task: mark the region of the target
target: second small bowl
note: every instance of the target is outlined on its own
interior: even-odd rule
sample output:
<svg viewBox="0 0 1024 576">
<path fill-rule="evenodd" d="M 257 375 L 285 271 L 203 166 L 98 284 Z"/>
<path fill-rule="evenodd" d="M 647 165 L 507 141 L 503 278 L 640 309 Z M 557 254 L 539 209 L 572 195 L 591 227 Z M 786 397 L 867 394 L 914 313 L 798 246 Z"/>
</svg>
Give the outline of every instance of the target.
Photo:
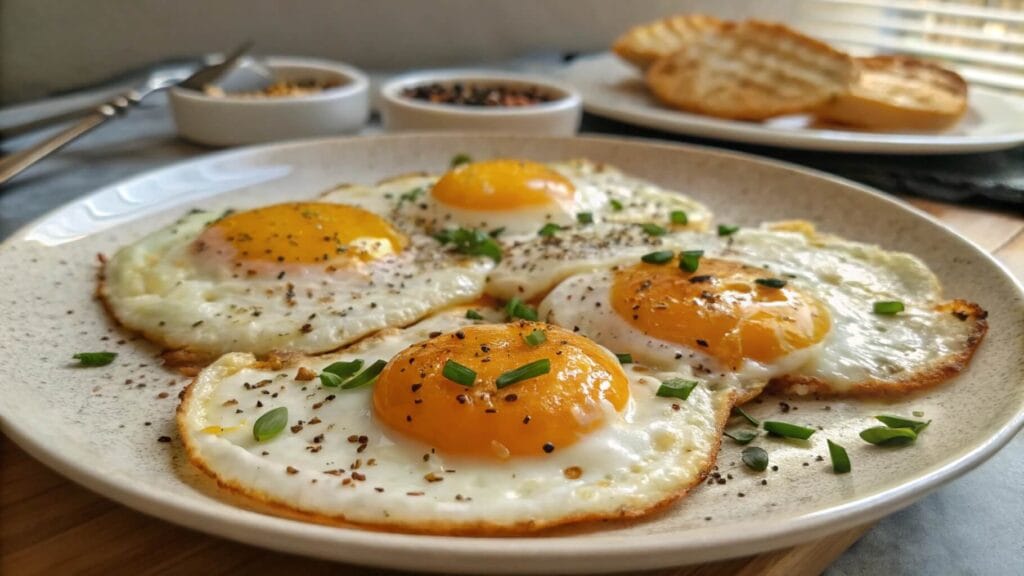
<svg viewBox="0 0 1024 576">
<path fill-rule="evenodd" d="M 414 73 L 398 77 L 386 83 L 381 89 L 379 103 L 385 128 L 390 131 L 426 131 L 441 130 L 503 132 L 524 134 L 570 136 L 575 134 L 579 127 L 582 111 L 581 98 L 576 90 L 561 83 L 537 76 L 510 73 L 464 70 L 449 70 Z M 433 86 L 450 89 L 456 86 L 486 88 L 505 88 L 517 90 L 530 90 L 549 99 L 548 101 L 516 106 L 493 105 L 477 106 L 426 101 L 407 95 L 405 90 Z"/>
</svg>

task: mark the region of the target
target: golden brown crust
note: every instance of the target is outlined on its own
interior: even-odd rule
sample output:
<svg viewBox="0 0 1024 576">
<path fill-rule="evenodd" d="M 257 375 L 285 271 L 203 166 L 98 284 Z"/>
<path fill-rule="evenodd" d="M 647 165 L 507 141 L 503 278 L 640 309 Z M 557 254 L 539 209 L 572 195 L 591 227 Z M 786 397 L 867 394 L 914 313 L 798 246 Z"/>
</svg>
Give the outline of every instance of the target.
<svg viewBox="0 0 1024 576">
<path fill-rule="evenodd" d="M 957 122 L 967 111 L 968 86 L 962 77 L 954 72 L 936 64 L 904 56 L 877 56 L 854 59 L 860 76 L 847 92 L 839 94 L 814 111 L 820 119 L 856 127 L 880 130 L 941 130 Z"/>
<path fill-rule="evenodd" d="M 721 403 L 715 415 L 716 424 L 715 443 L 701 471 L 689 485 L 683 486 L 674 494 L 646 508 L 622 510 L 609 514 L 580 514 L 543 522 L 526 521 L 508 525 L 490 522 L 456 523 L 448 521 L 420 522 L 413 526 L 349 521 L 343 515 L 333 516 L 299 510 L 264 493 L 246 488 L 235 482 L 223 480 L 200 458 L 187 430 L 185 406 L 191 401 L 195 385 L 195 379 L 180 393 L 180 401 L 176 411 L 176 420 L 180 437 L 189 460 L 194 466 L 216 482 L 219 487 L 249 503 L 255 504 L 255 510 L 299 520 L 326 525 L 357 528 L 396 533 L 472 536 L 511 536 L 536 533 L 541 531 L 563 526 L 590 522 L 623 521 L 633 520 L 658 513 L 683 498 L 691 490 L 702 483 L 714 467 L 721 444 L 723 433 L 735 401 L 734 396 Z M 285 360 L 278 369 L 288 369 L 305 360 L 299 356 Z"/>
<path fill-rule="evenodd" d="M 975 303 L 957 299 L 942 304 L 937 307 L 938 311 L 952 314 L 962 321 L 971 323 L 965 346 L 959 351 L 936 362 L 922 370 L 902 375 L 898 379 L 888 380 L 872 379 L 857 383 L 847 389 L 835 390 L 828 382 L 812 377 L 793 375 L 784 376 L 773 379 L 767 388 L 770 392 L 799 396 L 832 397 L 898 397 L 917 391 L 933 387 L 957 375 L 967 367 L 976 350 L 987 332 L 987 312 Z"/>
<path fill-rule="evenodd" d="M 824 43 L 799 33 L 781 24 L 751 20 L 736 24 L 724 24 L 721 29 L 685 46 L 676 52 L 658 59 L 647 71 L 646 81 L 654 96 L 667 105 L 684 110 L 724 118 L 744 120 L 761 120 L 781 115 L 809 111 L 847 89 L 856 74 L 852 58 Z"/>
<path fill-rule="evenodd" d="M 658 59 L 668 55 L 708 33 L 720 30 L 725 23 L 716 17 L 700 14 L 678 14 L 635 26 L 617 38 L 612 45 L 613 52 L 623 59 L 643 70 L 647 68 Z"/>
</svg>

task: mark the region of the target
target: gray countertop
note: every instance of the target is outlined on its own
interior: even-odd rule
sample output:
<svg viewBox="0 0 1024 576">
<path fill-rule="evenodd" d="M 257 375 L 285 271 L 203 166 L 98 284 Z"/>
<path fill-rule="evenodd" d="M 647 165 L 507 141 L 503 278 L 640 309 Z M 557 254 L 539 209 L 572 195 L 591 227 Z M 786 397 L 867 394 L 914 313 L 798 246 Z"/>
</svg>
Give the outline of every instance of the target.
<svg viewBox="0 0 1024 576">
<path fill-rule="evenodd" d="M 827 573 L 832 575 L 873 574 L 1024 574 L 1024 438 L 1020 435 L 986 464 L 929 495 L 908 508 L 882 520 L 833 564 Z M 0 190 L 0 239 L 5 238 L 29 221 L 66 202 L 127 177 L 211 151 L 176 140 L 169 113 L 159 96 L 147 105 L 89 135 L 56 156 L 36 166 Z M 93 95 L 0 110 L 0 125 L 9 124 L 97 97 Z M 587 117 L 583 131 L 638 134 L 636 130 L 623 130 L 621 126 Z M 31 142 L 29 136 L 3 143 L 4 154 Z M 806 154 L 791 160 L 813 164 L 817 158 Z M 1010 153 L 1019 159 L 1022 148 Z"/>
</svg>

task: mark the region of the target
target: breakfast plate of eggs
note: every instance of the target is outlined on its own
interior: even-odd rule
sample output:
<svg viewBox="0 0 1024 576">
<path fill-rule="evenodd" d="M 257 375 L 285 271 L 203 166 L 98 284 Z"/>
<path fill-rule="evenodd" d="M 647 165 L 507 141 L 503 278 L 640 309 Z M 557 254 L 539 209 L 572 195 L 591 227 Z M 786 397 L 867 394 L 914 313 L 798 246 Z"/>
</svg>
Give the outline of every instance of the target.
<svg viewBox="0 0 1024 576">
<path fill-rule="evenodd" d="M 1015 435 L 1024 422 L 1024 290 L 993 258 L 929 217 L 873 190 L 826 174 L 741 154 L 636 140 L 447 134 L 316 140 L 226 151 L 154 171 L 87 195 L 27 226 L 0 247 L 6 287 L 0 308 L 10 327 L 0 339 L 0 420 L 5 434 L 46 465 L 89 488 L 150 515 L 239 542 L 343 562 L 432 571 L 561 573 L 639 570 L 743 556 L 812 540 L 881 518 L 982 463 Z"/>
</svg>

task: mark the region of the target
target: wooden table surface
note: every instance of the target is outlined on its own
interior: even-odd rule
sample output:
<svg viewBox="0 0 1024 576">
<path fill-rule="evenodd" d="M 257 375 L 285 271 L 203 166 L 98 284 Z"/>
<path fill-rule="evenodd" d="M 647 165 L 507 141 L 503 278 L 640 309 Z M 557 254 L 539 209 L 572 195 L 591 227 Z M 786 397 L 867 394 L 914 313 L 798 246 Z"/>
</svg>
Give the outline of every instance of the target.
<svg viewBox="0 0 1024 576">
<path fill-rule="evenodd" d="M 191 573 L 214 574 L 294 572 L 304 574 L 396 575 L 400 572 L 334 564 L 258 549 L 185 529 L 141 514 L 88 491 L 48 470 L 4 437 L 0 436 L 0 575 L 55 574 L 144 574 Z M 795 575 L 820 573 L 871 527 L 865 526 L 804 545 L 761 555 L 704 565 L 656 571 L 650 574 L 669 576 L 735 574 Z M 1017 278 L 1024 279 L 1024 216 L 910 198 L 909 202 L 935 216 L 999 258 Z"/>
</svg>

